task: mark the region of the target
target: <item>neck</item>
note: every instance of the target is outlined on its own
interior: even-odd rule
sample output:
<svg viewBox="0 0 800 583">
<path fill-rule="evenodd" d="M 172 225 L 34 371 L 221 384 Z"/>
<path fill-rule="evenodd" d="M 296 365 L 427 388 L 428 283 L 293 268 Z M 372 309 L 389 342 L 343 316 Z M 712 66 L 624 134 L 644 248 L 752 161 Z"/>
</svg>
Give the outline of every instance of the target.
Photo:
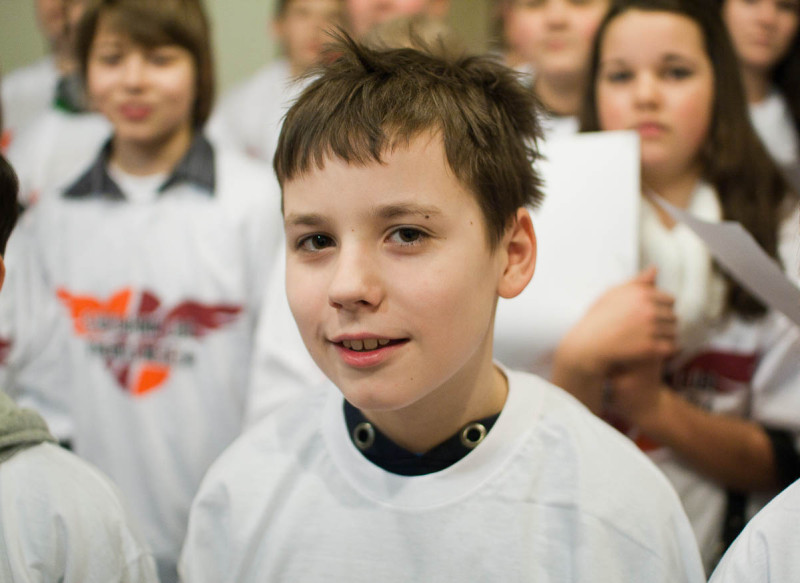
<svg viewBox="0 0 800 583">
<path fill-rule="evenodd" d="M 536 77 L 534 85 L 534 90 L 537 96 L 547 109 L 557 115 L 564 116 L 578 115 L 581 107 L 586 83 L 583 75 L 571 75 L 555 77 Z"/>
<path fill-rule="evenodd" d="M 395 443 L 407 450 L 417 453 L 424 453 L 446 440 L 470 422 L 499 413 L 504 406 L 509 386 L 505 377 L 492 363 L 486 373 L 477 377 L 461 374 L 447 382 L 449 386 L 444 386 L 412 405 L 396 411 L 361 411 L 385 435 Z"/>
<path fill-rule="evenodd" d="M 143 176 L 168 172 L 174 168 L 186 153 L 190 146 L 193 135 L 191 130 L 187 127 L 186 131 L 181 131 L 168 139 L 158 143 L 129 141 L 120 140 L 115 137 L 112 143 L 112 149 L 111 162 L 128 174 Z"/>
<path fill-rule="evenodd" d="M 701 176 L 699 167 L 688 172 L 682 172 L 673 176 L 661 175 L 654 173 L 649 174 L 643 173 L 642 178 L 643 190 L 645 194 L 651 191 L 680 209 L 688 208 L 694 191 Z M 672 228 L 676 221 L 656 204 L 657 211 L 661 220 L 667 227 Z"/>
<path fill-rule="evenodd" d="M 749 104 L 754 104 L 762 102 L 768 96 L 771 85 L 771 79 L 769 73 L 760 69 L 748 68 L 746 67 L 741 69 L 743 85 L 745 90 L 746 97 Z"/>
</svg>

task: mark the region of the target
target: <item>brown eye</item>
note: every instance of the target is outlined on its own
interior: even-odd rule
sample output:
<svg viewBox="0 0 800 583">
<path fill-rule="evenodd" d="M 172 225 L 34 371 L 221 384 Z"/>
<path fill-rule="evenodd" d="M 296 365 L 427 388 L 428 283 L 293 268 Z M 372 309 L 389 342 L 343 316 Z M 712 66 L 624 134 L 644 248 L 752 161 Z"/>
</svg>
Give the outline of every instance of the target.
<svg viewBox="0 0 800 583">
<path fill-rule="evenodd" d="M 313 252 L 321 250 L 325 248 L 333 246 L 333 240 L 332 238 L 322 234 L 314 234 L 305 237 L 298 241 L 297 247 L 300 249 Z"/>
<path fill-rule="evenodd" d="M 402 227 L 393 231 L 390 236 L 390 240 L 398 245 L 405 246 L 420 244 L 428 235 L 419 229 L 411 227 Z"/>
</svg>

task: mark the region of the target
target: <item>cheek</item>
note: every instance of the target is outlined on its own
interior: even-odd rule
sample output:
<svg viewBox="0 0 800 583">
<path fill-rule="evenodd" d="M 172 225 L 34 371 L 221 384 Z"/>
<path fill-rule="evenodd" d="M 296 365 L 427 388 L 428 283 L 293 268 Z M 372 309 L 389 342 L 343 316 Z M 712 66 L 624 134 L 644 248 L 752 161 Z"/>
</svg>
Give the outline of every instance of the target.
<svg viewBox="0 0 800 583">
<path fill-rule="evenodd" d="M 684 135 L 687 149 L 691 148 L 694 152 L 698 152 L 707 139 L 713 113 L 712 109 L 714 96 L 712 88 L 701 87 L 691 94 L 684 97 L 676 104 L 675 119 L 681 122 L 684 126 Z"/>
<path fill-rule="evenodd" d="M 101 73 L 94 67 L 90 65 L 87 70 L 87 93 L 90 100 L 97 108 L 101 109 L 106 105 L 113 83 L 113 78 L 106 73 Z"/>
<path fill-rule="evenodd" d="M 605 8 L 604 8 L 592 13 L 583 15 L 576 24 L 576 29 L 580 39 L 587 46 L 587 50 L 591 47 L 596 33 L 605 12 Z"/>
<path fill-rule="evenodd" d="M 602 84 L 596 89 L 596 100 L 599 125 L 601 130 L 611 131 L 615 130 L 626 129 L 630 127 L 630 119 L 632 112 L 631 102 L 624 92 L 611 89 Z"/>
<path fill-rule="evenodd" d="M 536 40 L 540 37 L 541 27 L 541 19 L 535 15 L 522 13 L 509 16 L 506 26 L 506 34 L 508 42 L 514 47 L 525 46 L 536 46 Z"/>
<path fill-rule="evenodd" d="M 184 114 L 191 115 L 191 110 L 196 100 L 197 88 L 197 78 L 192 68 L 179 74 L 165 75 L 162 86 L 165 90 L 165 92 L 176 105 L 178 107 L 184 110 Z"/>
<path fill-rule="evenodd" d="M 287 263 L 286 278 L 286 293 L 290 309 L 304 339 L 309 331 L 308 322 L 313 321 L 312 314 L 323 305 L 327 305 L 327 301 L 322 291 L 324 287 L 314 277 L 310 277 L 305 270 L 293 268 Z"/>
</svg>

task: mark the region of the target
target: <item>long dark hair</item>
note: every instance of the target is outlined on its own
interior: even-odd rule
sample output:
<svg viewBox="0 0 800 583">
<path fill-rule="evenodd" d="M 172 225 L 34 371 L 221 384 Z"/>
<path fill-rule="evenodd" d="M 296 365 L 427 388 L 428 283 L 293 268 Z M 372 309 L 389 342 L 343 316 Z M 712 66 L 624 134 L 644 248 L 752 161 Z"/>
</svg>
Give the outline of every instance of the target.
<svg viewBox="0 0 800 583">
<path fill-rule="evenodd" d="M 777 258 L 777 236 L 787 194 L 790 188 L 779 169 L 767 152 L 751 125 L 736 56 L 715 0 L 616 0 L 598 29 L 590 65 L 590 81 L 581 118 L 582 131 L 601 131 L 597 110 L 596 88 L 600 59 L 600 48 L 610 23 L 628 11 L 666 12 L 687 17 L 698 25 L 703 35 L 706 52 L 713 66 L 714 84 L 714 98 L 711 123 L 706 141 L 700 152 L 704 178 L 717 190 L 724 219 L 740 222 L 771 257 Z M 744 317 L 758 317 L 766 314 L 766 307 L 742 288 L 736 281 L 728 278 L 727 308 Z"/>
<path fill-rule="evenodd" d="M 784 56 L 772 69 L 771 80 L 773 84 L 784 97 L 788 106 L 796 133 L 800 136 L 800 28 L 795 33 L 792 43 Z M 726 0 L 717 0 L 717 4 L 721 12 Z"/>
</svg>

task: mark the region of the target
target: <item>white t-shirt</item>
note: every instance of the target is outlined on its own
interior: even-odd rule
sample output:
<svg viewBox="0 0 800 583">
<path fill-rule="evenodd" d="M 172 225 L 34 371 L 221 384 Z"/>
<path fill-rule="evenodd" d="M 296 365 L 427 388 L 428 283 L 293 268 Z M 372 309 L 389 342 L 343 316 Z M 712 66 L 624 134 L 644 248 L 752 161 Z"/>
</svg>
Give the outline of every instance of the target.
<svg viewBox="0 0 800 583">
<path fill-rule="evenodd" d="M 288 60 L 279 59 L 260 69 L 250 78 L 234 88 L 224 96 L 208 121 L 207 132 L 211 140 L 218 144 L 233 148 L 249 156 L 262 160 L 271 165 L 276 148 L 283 118 L 294 100 L 304 88 L 304 82 L 292 80 Z"/>
<path fill-rule="evenodd" d="M 342 397 L 335 387 L 304 400 L 295 401 L 245 434 L 217 461 L 207 475 L 192 508 L 189 531 L 181 559 L 181 577 L 194 583 L 229 581 L 342 581 L 363 582 L 384 581 L 641 581 L 656 582 L 705 581 L 692 532 L 675 493 L 658 470 L 625 439 L 595 417 L 563 391 L 528 373 L 508 372 L 509 388 L 507 403 L 487 438 L 462 460 L 440 472 L 412 477 L 390 474 L 367 460 L 351 442 L 344 418 Z"/>
<path fill-rule="evenodd" d="M 0 465 L 0 581 L 19 583 L 157 583 L 155 564 L 149 551 L 113 484 L 95 468 L 72 454 L 52 444 L 45 443 L 20 451 Z"/>
<path fill-rule="evenodd" d="M 51 196 L 27 212 L 8 244 L 6 285 L 0 297 L 0 337 L 11 340 L 6 366 L 0 366 L 0 382 L 23 405 L 39 410 L 58 439 L 72 439 L 74 451 L 104 471 L 126 495 L 162 570 L 175 569 L 191 501 L 208 466 L 240 432 L 245 411 L 254 331 L 263 293 L 281 235 L 278 186 L 270 170 L 235 153 L 216 150 L 214 160 L 216 186 L 213 193 L 183 181 L 141 203 L 92 195 L 76 198 Z"/>
<path fill-rule="evenodd" d="M 50 109 L 54 101 L 59 74 L 52 56 L 47 56 L 26 67 L 15 70 L 4 76 L 0 82 L 3 116 L 3 129 L 12 145 L 22 130 L 39 116 Z"/>
<path fill-rule="evenodd" d="M 770 154 L 778 164 L 785 167 L 800 164 L 800 138 L 797 133 L 793 120 L 783 95 L 777 89 L 773 89 L 763 101 L 749 106 L 750 118 L 755 129 Z"/>
<path fill-rule="evenodd" d="M 730 547 L 711 576 L 710 583 L 795 583 L 800 573 L 800 556 L 796 553 L 800 543 L 800 481 L 790 486 L 753 517 L 739 536 Z"/>
</svg>

